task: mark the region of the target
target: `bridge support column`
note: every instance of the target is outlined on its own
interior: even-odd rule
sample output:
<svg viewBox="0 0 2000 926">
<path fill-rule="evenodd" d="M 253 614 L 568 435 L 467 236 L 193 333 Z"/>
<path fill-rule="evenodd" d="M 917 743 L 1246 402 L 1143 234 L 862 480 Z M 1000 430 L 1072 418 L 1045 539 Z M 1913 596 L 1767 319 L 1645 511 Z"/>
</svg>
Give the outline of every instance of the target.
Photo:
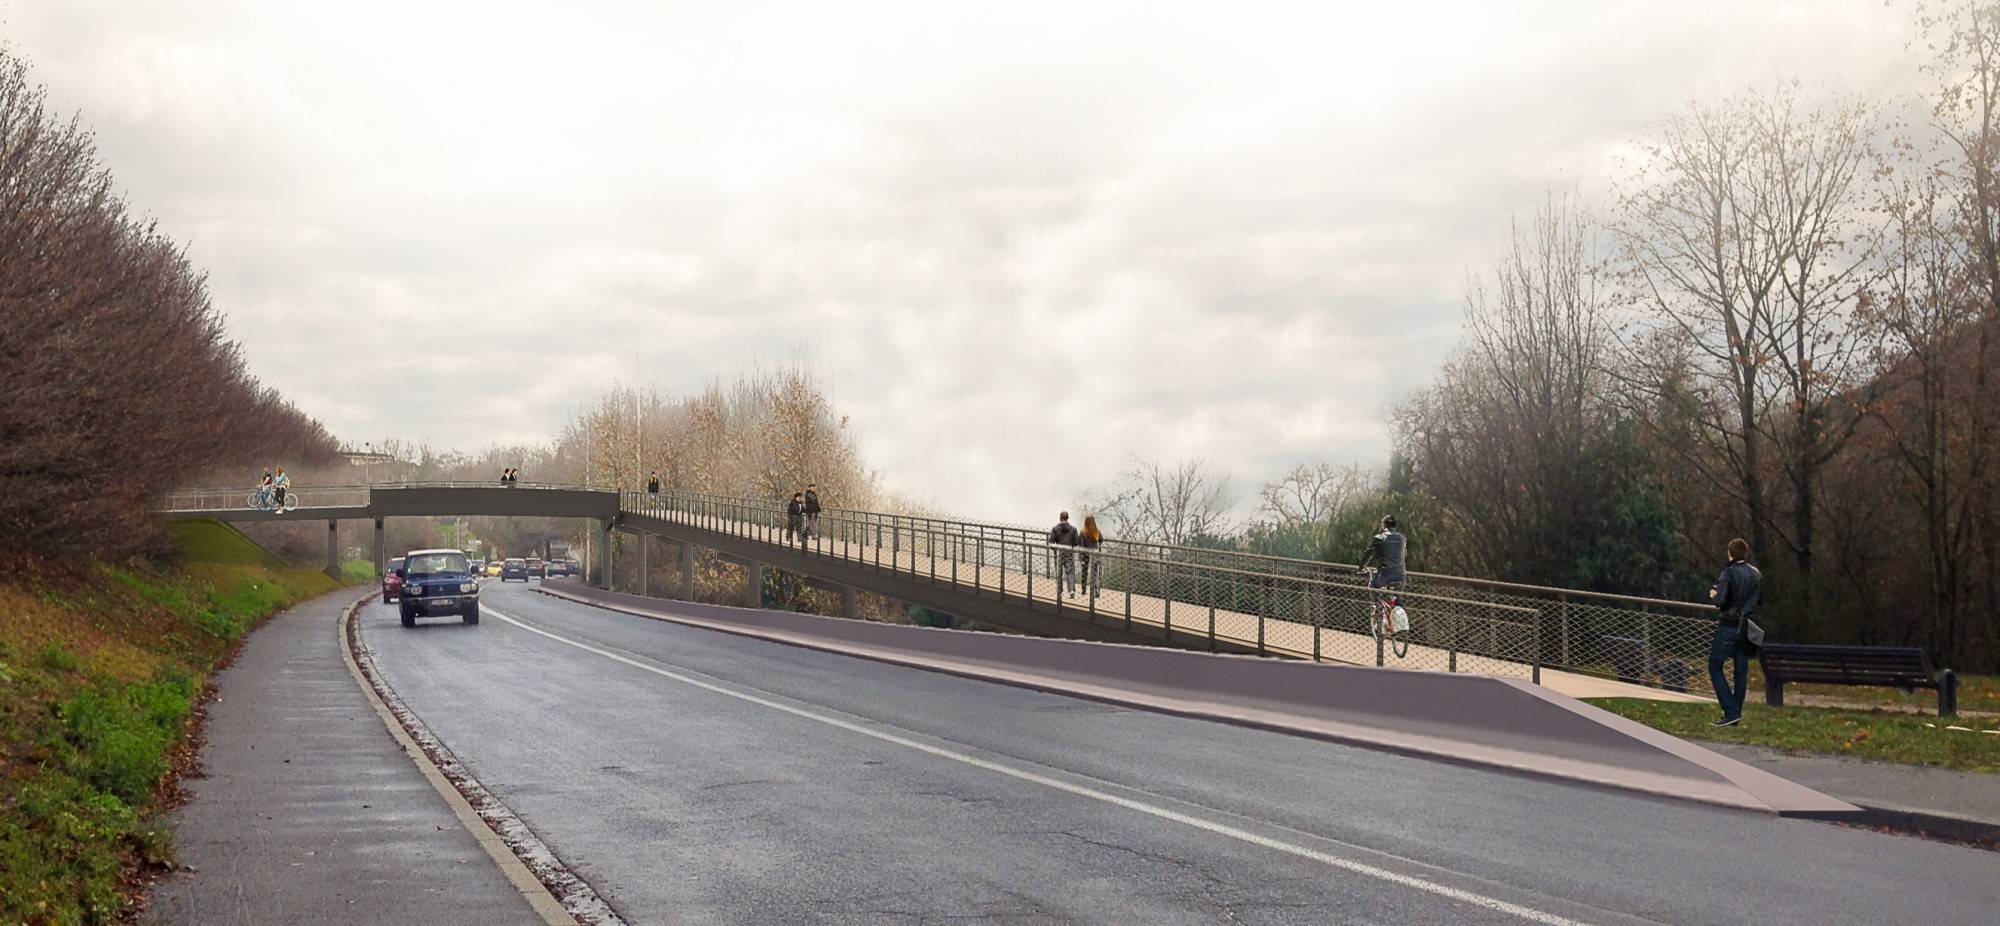
<svg viewBox="0 0 2000 926">
<path fill-rule="evenodd" d="M 342 578 L 339 555 L 337 520 L 328 519 L 326 574 L 337 581 Z"/>
<path fill-rule="evenodd" d="M 852 586 L 841 586 L 841 597 L 842 617 L 853 619 L 858 617 L 857 598 L 857 590 Z"/>
<path fill-rule="evenodd" d="M 762 608 L 763 563 L 752 561 L 746 564 L 746 586 L 744 607 L 752 608 Z"/>
<path fill-rule="evenodd" d="M 610 546 L 611 522 L 607 520 L 593 523 L 592 528 L 597 540 L 595 555 L 596 562 L 590 567 L 595 572 L 590 584 L 597 588 L 609 590 L 611 586 L 611 563 Z"/>
<path fill-rule="evenodd" d="M 384 521 L 381 517 L 373 518 L 374 535 L 373 548 L 373 557 L 375 573 L 378 579 L 384 574 L 386 565 L 385 550 Z"/>
<path fill-rule="evenodd" d="M 638 594 L 644 597 L 650 597 L 649 565 L 648 558 L 648 534 L 642 531 L 636 532 L 638 577 L 637 586 Z"/>
<path fill-rule="evenodd" d="M 694 549 L 692 544 L 684 541 L 680 544 L 680 557 L 681 579 L 680 591 L 682 601 L 695 601 L 694 578 Z"/>
</svg>

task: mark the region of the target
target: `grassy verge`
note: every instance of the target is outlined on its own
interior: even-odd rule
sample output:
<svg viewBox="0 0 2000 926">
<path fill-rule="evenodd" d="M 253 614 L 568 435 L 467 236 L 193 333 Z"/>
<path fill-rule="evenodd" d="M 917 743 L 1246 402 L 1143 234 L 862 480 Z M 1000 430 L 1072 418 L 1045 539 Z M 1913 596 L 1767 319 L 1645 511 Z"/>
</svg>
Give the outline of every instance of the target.
<svg viewBox="0 0 2000 926">
<path fill-rule="evenodd" d="M 1718 716 L 1713 703 L 1685 703 L 1616 698 L 1587 700 L 1590 704 L 1686 739 L 1751 744 L 1802 753 L 1825 754 L 1975 772 L 2000 773 L 2000 736 L 1979 731 L 2000 729 L 2000 718 L 1948 718 L 1879 709 L 1863 710 L 1791 706 L 1771 708 L 1759 703 L 1746 703 L 1743 723 L 1722 729 L 1708 725 Z M 1950 726 L 1967 727 L 1970 731 L 1946 729 Z"/>
<path fill-rule="evenodd" d="M 95 924 L 116 922 L 128 912 L 130 895 L 147 868 L 171 859 L 171 841 L 155 817 L 168 804 L 169 769 L 187 747 L 196 700 L 210 671 L 259 620 L 288 604 L 331 591 L 338 585 L 317 571 L 290 569 L 223 524 L 182 525 L 182 559 L 171 564 L 70 562 L 15 558 L 0 563 L 0 923 Z"/>
</svg>

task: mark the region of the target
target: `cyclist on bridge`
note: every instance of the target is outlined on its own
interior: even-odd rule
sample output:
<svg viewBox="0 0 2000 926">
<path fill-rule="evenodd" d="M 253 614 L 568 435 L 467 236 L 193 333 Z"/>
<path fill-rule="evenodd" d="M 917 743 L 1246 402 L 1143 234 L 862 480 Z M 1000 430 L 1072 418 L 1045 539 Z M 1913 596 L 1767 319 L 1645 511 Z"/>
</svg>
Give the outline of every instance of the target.
<svg viewBox="0 0 2000 926">
<path fill-rule="evenodd" d="M 1374 535 L 1370 544 L 1361 559 L 1358 571 L 1366 571 L 1373 561 L 1380 565 L 1368 583 L 1371 588 L 1401 589 L 1406 581 L 1405 565 L 1407 541 L 1405 536 L 1397 530 L 1397 520 L 1392 514 L 1381 518 L 1379 532 Z"/>
</svg>

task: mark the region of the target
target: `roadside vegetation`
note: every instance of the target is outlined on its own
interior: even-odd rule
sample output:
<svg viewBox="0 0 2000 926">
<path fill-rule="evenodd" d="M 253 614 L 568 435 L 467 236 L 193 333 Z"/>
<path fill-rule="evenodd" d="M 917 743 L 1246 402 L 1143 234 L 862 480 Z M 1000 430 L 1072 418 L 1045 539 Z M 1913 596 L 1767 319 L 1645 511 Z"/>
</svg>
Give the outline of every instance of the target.
<svg viewBox="0 0 2000 926">
<path fill-rule="evenodd" d="M 321 572 L 287 567 L 224 524 L 209 522 L 173 525 L 181 552 L 170 561 L 55 559 L 9 554 L 0 565 L 0 923 L 104 925 L 127 917 L 139 887 L 173 862 L 172 839 L 161 820 L 179 795 L 172 771 L 192 761 L 198 701 L 209 675 L 260 620 L 289 605 L 339 587 Z"/>
<path fill-rule="evenodd" d="M 2000 731 L 2000 716 L 2000 676 L 1959 676 L 1958 717 L 1937 717 L 1937 693 L 1923 689 L 1907 694 L 1891 689 L 1799 684 L 1787 685 L 1785 707 L 1763 705 L 1763 681 L 1753 662 L 1744 722 L 1734 727 L 1710 727 L 1718 712 L 1715 703 L 1666 702 L 1641 699 L 1587 699 L 1590 704 L 1686 739 L 1747 744 L 1797 752 L 2000 774 Z"/>
</svg>

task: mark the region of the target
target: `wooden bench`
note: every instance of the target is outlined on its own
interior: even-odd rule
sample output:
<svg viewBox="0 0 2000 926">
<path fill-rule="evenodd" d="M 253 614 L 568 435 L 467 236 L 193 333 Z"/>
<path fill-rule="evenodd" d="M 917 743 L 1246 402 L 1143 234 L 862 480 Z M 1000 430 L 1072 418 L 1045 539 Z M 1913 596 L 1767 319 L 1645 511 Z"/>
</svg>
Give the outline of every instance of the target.
<svg viewBox="0 0 2000 926">
<path fill-rule="evenodd" d="M 1766 704 L 1783 706 L 1783 687 L 1789 683 L 1800 683 L 1933 689 L 1938 692 L 1938 716 L 1955 716 L 1957 678 L 1950 670 L 1934 671 L 1922 647 L 1879 647 L 1795 644 L 1767 644 L 1759 649 L 1759 661 L 1765 678 Z"/>
</svg>

